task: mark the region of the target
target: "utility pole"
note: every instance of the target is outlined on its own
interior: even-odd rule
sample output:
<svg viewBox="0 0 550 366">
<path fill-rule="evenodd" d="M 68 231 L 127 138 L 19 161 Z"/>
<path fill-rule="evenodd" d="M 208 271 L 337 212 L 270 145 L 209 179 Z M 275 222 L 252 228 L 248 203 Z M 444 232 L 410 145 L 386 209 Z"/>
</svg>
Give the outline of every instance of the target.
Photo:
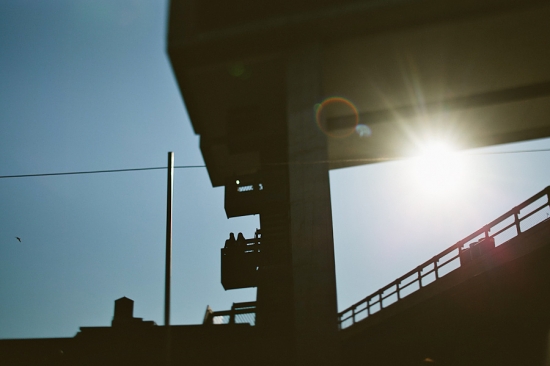
<svg viewBox="0 0 550 366">
<path fill-rule="evenodd" d="M 165 278 L 165 302 L 164 325 L 169 327 L 170 323 L 170 293 L 171 271 L 172 234 L 172 208 L 173 186 L 174 155 L 173 152 L 168 152 L 168 168 L 167 191 L 167 201 L 166 234 L 166 258 L 165 271 L 166 269 Z"/>
</svg>

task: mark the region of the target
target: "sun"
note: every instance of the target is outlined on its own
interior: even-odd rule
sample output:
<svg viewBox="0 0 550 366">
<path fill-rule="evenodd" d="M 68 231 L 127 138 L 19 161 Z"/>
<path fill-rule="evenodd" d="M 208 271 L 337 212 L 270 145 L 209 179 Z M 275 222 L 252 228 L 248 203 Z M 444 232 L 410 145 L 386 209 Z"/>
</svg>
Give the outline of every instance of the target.
<svg viewBox="0 0 550 366">
<path fill-rule="evenodd" d="M 435 141 L 423 145 L 419 155 L 411 160 L 410 169 L 411 180 L 416 187 L 416 190 L 426 196 L 432 197 L 436 199 L 455 197 L 463 191 L 468 179 L 466 172 L 465 165 L 461 156 L 449 143 L 442 141 Z"/>
</svg>

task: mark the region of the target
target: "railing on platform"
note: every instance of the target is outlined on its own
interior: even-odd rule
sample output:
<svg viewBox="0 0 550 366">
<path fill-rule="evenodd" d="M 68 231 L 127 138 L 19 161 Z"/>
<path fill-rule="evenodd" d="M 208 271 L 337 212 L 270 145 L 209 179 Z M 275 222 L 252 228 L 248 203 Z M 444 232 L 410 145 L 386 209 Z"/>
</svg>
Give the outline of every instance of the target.
<svg viewBox="0 0 550 366">
<path fill-rule="evenodd" d="M 257 229 L 253 239 L 245 239 L 240 232 L 237 240 L 228 239 L 225 243 L 225 247 L 221 249 L 221 283 L 225 290 L 237 289 L 241 288 L 254 287 L 258 286 L 258 269 L 261 263 L 262 254 L 261 251 L 261 231 Z"/>
<path fill-rule="evenodd" d="M 458 268 L 465 263 L 464 258 L 465 251 L 469 251 L 468 255 L 472 254 L 472 250 L 478 244 L 489 242 L 497 246 L 528 230 L 541 222 L 549 219 L 550 211 L 550 185 L 540 192 L 483 227 L 404 275 L 338 314 L 339 329 L 344 329 L 392 304 L 408 295 Z M 469 244 L 471 248 L 464 248 Z"/>
<path fill-rule="evenodd" d="M 226 324 L 249 324 L 253 326 L 255 325 L 256 306 L 256 302 L 243 302 L 241 303 L 233 303 L 231 310 L 219 311 L 214 312 L 208 305 L 207 308 L 204 319 L 203 324 L 211 324 L 215 325 Z"/>
</svg>

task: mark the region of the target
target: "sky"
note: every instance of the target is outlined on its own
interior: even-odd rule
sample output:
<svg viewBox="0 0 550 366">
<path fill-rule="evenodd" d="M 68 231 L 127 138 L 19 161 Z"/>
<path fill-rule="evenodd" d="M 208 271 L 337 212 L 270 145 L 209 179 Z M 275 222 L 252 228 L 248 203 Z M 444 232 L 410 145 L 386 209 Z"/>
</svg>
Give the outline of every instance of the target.
<svg viewBox="0 0 550 366">
<path fill-rule="evenodd" d="M 167 4 L 161 1 L 135 0 L 51 0 L 0 0 L 0 176 L 27 174 L 166 166 L 168 151 L 175 152 L 175 165 L 203 165 L 198 138 L 194 135 L 166 53 Z M 163 325 L 166 198 L 166 170 L 0 179 L 0 338 L 74 337 L 80 326 L 110 326 L 115 299 L 125 296 L 135 300 L 134 315 Z M 339 310 L 344 309 L 413 268 L 546 187 L 550 181 L 550 152 L 499 154 L 493 153 L 550 148 L 550 139 L 479 149 L 443 163 L 462 173 L 446 191 L 433 190 L 425 179 L 433 174 L 409 159 L 334 171 L 330 172 Z M 223 188 L 212 188 L 205 168 L 177 169 L 174 176 L 173 253 L 171 324 L 200 324 L 208 304 L 215 310 L 228 310 L 233 302 L 254 301 L 256 289 L 224 291 L 220 281 L 220 250 L 230 232 L 242 232 L 249 238 L 259 226 L 258 216 L 227 219 L 223 207 Z"/>
</svg>

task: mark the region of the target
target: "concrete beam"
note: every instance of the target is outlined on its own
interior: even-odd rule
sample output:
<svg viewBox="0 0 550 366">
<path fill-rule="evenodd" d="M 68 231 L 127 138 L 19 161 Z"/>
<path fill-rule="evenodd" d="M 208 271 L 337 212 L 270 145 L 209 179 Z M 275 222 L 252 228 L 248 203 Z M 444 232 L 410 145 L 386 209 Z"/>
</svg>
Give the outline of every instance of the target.
<svg viewBox="0 0 550 366">
<path fill-rule="evenodd" d="M 290 202 L 290 232 L 292 255 L 296 358 L 296 365 L 338 365 L 336 287 L 332 223 L 326 137 L 316 126 L 314 106 L 319 101 L 322 94 L 320 44 L 315 44 L 294 51 L 289 55 L 287 71 L 287 98 Z"/>
</svg>

